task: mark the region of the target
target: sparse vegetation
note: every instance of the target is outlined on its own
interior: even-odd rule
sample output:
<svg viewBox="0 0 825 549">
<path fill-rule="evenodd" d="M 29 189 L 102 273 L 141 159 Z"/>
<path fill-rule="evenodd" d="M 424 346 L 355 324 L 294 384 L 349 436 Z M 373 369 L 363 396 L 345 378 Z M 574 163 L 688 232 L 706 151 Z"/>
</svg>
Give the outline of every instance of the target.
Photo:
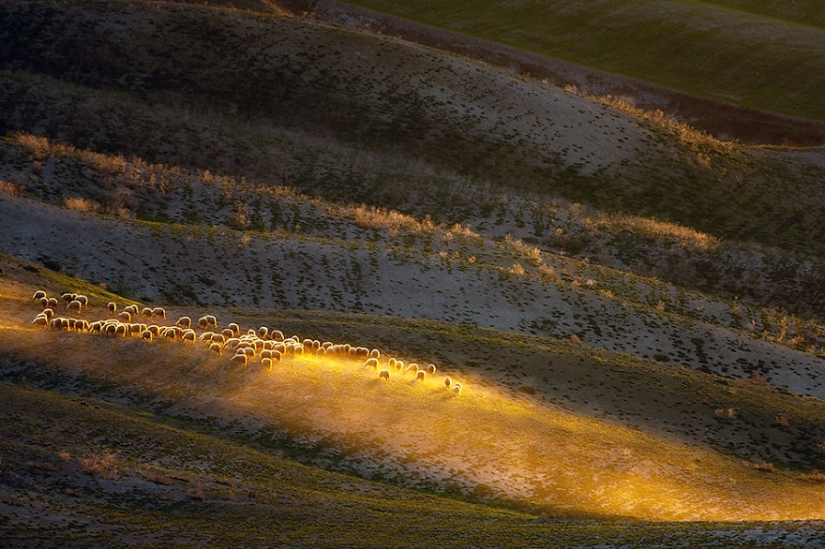
<svg viewBox="0 0 825 549">
<path fill-rule="evenodd" d="M 663 90 L 630 86 L 620 95 L 609 94 L 620 79 L 560 65 L 551 76 L 540 74 L 553 61 L 488 45 L 345 6 L 251 0 L 187 3 L 17 0 L 0 5 L 0 343 L 0 461 L 0 538 L 15 547 L 32 539 L 89 545 L 197 545 L 430 546 L 434 543 L 474 546 L 605 545 L 728 546 L 810 545 L 822 538 L 819 522 L 760 522 L 822 518 L 823 400 L 825 230 L 821 151 L 747 145 L 698 120 L 686 124 L 683 98 L 660 111 Z M 622 20 L 607 3 L 570 9 L 553 17 L 560 48 L 577 15 L 613 23 L 582 48 L 605 48 L 614 29 L 653 28 L 675 7 L 711 21 L 762 22 L 780 37 L 806 20 L 807 52 L 819 50 L 810 3 L 731 2 L 703 4 L 637 2 Z M 817 119 L 814 106 L 799 103 L 819 82 L 803 50 L 762 66 L 766 72 L 803 69 L 810 80 L 777 79 L 757 97 L 741 93 L 742 105 L 769 104 Z M 473 34 L 498 38 L 522 28 L 517 47 L 536 37 L 520 11 L 505 4 L 485 10 L 458 1 L 452 7 Z M 170 319 L 216 317 L 263 335 L 267 326 L 302 336 L 277 356 L 239 328 L 214 341 L 201 323 L 169 333 L 166 320 L 139 311 L 166 306 Z M 744 43 L 739 33 L 720 51 L 713 31 L 698 45 L 689 16 L 666 21 L 685 51 L 719 51 L 707 66 L 678 71 L 688 84 Z M 88 295 L 82 307 L 59 300 L 47 316 L 34 293 Z M 112 318 L 136 307 L 108 336 L 87 331 L 97 318 Z M 723 71 L 696 93 L 740 93 Z M 334 342 L 348 342 L 370 353 L 351 362 Z M 637 62 L 644 77 L 671 79 L 672 72 Z M 649 520 L 752 520 L 742 524 L 648 522 Z M 494 30 L 482 16 L 504 8 Z M 717 113 L 733 106 L 693 99 Z M 422 3 L 390 6 L 416 14 Z M 244 349 L 243 365 L 231 365 L 236 348 Z M 747 89 L 762 74 L 733 81 Z M 764 62 L 772 53 L 749 51 Z"/>
</svg>

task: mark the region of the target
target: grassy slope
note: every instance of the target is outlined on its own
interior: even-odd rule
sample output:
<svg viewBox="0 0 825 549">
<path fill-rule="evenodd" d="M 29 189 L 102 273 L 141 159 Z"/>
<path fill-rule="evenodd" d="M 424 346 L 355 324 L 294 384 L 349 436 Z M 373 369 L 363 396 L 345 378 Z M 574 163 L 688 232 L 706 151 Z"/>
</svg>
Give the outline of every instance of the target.
<svg viewBox="0 0 825 549">
<path fill-rule="evenodd" d="M 7 68 L 40 70 L 82 83 L 78 85 L 25 72 L 5 73 L 5 130 L 20 129 L 41 133 L 78 145 L 81 149 L 60 148 L 47 141 L 23 137 L 5 140 L 2 149 L 5 193 L 21 194 L 59 206 L 67 199 L 82 197 L 89 201 L 84 207 L 97 208 L 104 216 L 67 212 L 40 206 L 29 199 L 0 197 L 12 210 L 25 203 L 46 213 L 41 242 L 24 235 L 7 243 L 15 252 L 42 262 L 44 253 L 51 254 L 50 266 L 72 272 L 84 265 L 106 266 L 117 247 L 130 248 L 129 234 L 152 235 L 152 245 L 165 244 L 164 254 L 193 253 L 199 257 L 212 257 L 202 252 L 219 242 L 225 255 L 244 255 L 268 247 L 273 235 L 283 247 L 314 245 L 329 247 L 329 258 L 361 259 L 369 264 L 379 246 L 393 262 L 408 255 L 442 263 L 435 273 L 475 273 L 491 266 L 501 277 L 495 288 L 516 287 L 515 297 L 538 278 L 542 264 L 553 266 L 559 274 L 549 278 L 555 285 L 560 277 L 590 318 L 594 302 L 628 301 L 622 305 L 635 321 L 656 323 L 666 312 L 653 313 L 660 297 L 664 308 L 674 307 L 681 312 L 673 317 L 682 330 L 691 328 L 692 322 L 680 317 L 698 303 L 712 303 L 711 310 L 689 313 L 720 322 L 716 315 L 733 318 L 734 305 L 714 303 L 653 282 L 608 271 L 534 250 L 516 242 L 499 240 L 507 232 L 526 237 L 538 238 L 537 209 L 522 206 L 537 195 L 509 196 L 490 192 L 489 182 L 496 186 L 521 163 L 527 162 L 523 177 L 553 174 L 560 188 L 574 189 L 589 181 L 579 192 L 592 193 L 597 204 L 600 185 L 618 181 L 637 169 L 666 161 L 682 172 L 683 181 L 695 181 L 696 174 L 705 173 L 708 163 L 720 172 L 707 178 L 709 184 L 732 168 L 745 169 L 743 159 L 760 161 L 746 172 L 767 186 L 744 185 L 739 190 L 769 195 L 772 185 L 781 185 L 790 174 L 804 174 L 797 189 L 787 195 L 788 216 L 799 218 L 803 196 L 811 195 L 807 182 L 816 180 L 816 173 L 803 162 L 791 164 L 792 156 L 733 148 L 681 133 L 679 129 L 662 128 L 532 83 L 512 82 L 501 73 L 468 62 L 445 59 L 416 48 L 410 50 L 392 41 L 373 42 L 371 38 L 296 20 L 263 18 L 240 13 L 158 6 L 151 18 L 142 13 L 113 10 L 113 17 L 104 24 L 94 10 L 77 7 L 78 27 L 60 30 L 46 23 L 30 34 L 41 47 L 83 53 L 84 65 L 66 64 L 35 68 L 40 58 L 9 46 L 10 60 L 21 65 Z M 555 419 L 573 411 L 594 432 L 608 433 L 597 441 L 581 440 L 582 461 L 596 463 L 592 456 L 607 453 L 614 474 L 634 452 L 643 457 L 632 461 L 635 473 L 667 479 L 670 466 L 690 471 L 684 462 L 661 463 L 652 448 L 663 435 L 669 449 L 687 443 L 686 453 L 705 451 L 712 484 L 721 482 L 720 470 L 727 472 L 758 491 L 777 484 L 802 502 L 811 488 L 796 478 L 821 464 L 822 414 L 820 402 L 623 355 L 589 350 L 555 340 L 445 325 L 437 322 L 380 319 L 378 329 L 374 317 L 321 313 L 221 309 L 221 318 L 239 318 L 251 325 L 271 322 L 315 337 L 368 342 L 418 360 L 434 359 L 475 381 L 480 395 L 490 388 L 503 391 L 505 401 L 515 398 L 516 407 L 522 406 L 526 394 L 535 392 L 535 399 L 543 406 L 549 403 Z M 180 351 L 162 347 L 146 349 L 132 343 L 95 342 L 69 334 L 65 344 L 78 352 L 53 360 L 50 346 L 57 341 L 51 333 L 33 333 L 45 344 L 35 349 L 20 345 L 18 321 L 25 324 L 32 313 L 24 298 L 44 282 L 24 266 L 12 267 L 17 260 L 4 258 L 4 270 L 27 280 L 4 295 L 4 311 L 16 318 L 4 336 L 5 360 L 12 359 L 5 375 L 19 384 L 24 377 L 52 387 L 56 385 L 75 391 L 99 390 L 118 397 L 148 389 L 162 392 L 168 389 L 169 372 L 162 368 L 167 352 L 172 362 L 190 365 L 188 382 L 201 387 L 205 380 L 197 378 L 209 365 Z M 588 151 L 571 153 L 563 139 L 572 139 L 573 133 L 565 133 L 571 121 L 556 111 L 557 131 L 566 136 L 550 143 L 560 147 L 539 158 L 545 173 L 531 163 L 543 135 L 516 124 L 513 120 L 541 116 L 534 112 L 519 111 L 508 118 L 502 114 L 531 95 L 542 98 L 533 104 L 540 108 L 547 97 L 584 116 L 571 122 L 575 125 L 597 125 L 605 131 L 637 132 L 631 128 L 641 124 L 641 133 L 631 133 L 628 159 L 635 154 L 646 155 L 630 162 L 588 157 Z M 310 298 L 300 306 L 309 306 L 326 289 L 331 291 L 323 306 L 345 311 L 354 307 L 348 300 L 361 291 L 355 269 L 344 278 L 344 284 L 319 284 L 311 262 L 305 257 L 296 259 L 294 264 L 310 267 L 289 281 L 299 297 Z M 217 52 L 203 46 L 201 33 L 221 33 L 229 52 L 237 52 L 248 33 L 277 52 L 289 52 L 267 66 L 269 56 L 255 57 L 253 49 L 242 49 L 242 65 L 265 78 L 231 78 L 233 62 L 213 66 Z M 609 226 L 619 234 L 623 231 L 638 234 L 642 225 L 627 225 L 627 221 L 581 212 L 581 208 L 552 202 L 546 195 L 539 195 L 536 204 L 553 210 L 545 229 L 556 223 L 564 228 Z M 588 545 L 597 536 L 607 535 L 618 542 L 640 543 L 638 528 L 600 524 L 571 525 L 565 522 L 531 534 L 557 536 Z M 98 235 L 103 224 L 111 229 L 110 236 L 102 239 L 103 247 L 90 250 L 67 248 L 47 251 L 46 241 L 58 227 L 74 219 L 67 227 L 86 227 Z M 451 90 L 446 97 L 421 103 L 419 96 L 381 86 L 409 73 L 419 76 L 403 82 L 410 85 L 428 81 L 440 69 L 453 75 L 437 82 Z M 664 236 L 654 231 L 650 260 L 654 265 L 664 243 L 676 251 L 673 257 L 682 257 L 687 241 L 706 247 L 707 237 L 669 225 Z M 49 470 L 14 458 L 6 478 L 14 489 L 12 506 L 28 496 L 26 479 Z M 211 297 L 207 288 L 216 285 L 208 280 L 167 291 L 176 302 L 190 306 L 204 295 L 208 303 L 232 301 L 232 293 Z M 312 106 L 296 104 L 303 88 L 327 95 L 332 84 L 336 85 L 330 99 L 343 110 L 328 118 L 313 118 Z M 127 44 L 142 33 L 152 38 L 149 61 L 138 56 L 131 67 L 109 49 Z M 126 266 L 129 275 L 156 281 L 181 281 L 171 262 L 162 269 L 151 262 Z M 370 216 L 337 202 L 342 198 L 403 207 L 419 217 L 404 217 L 387 211 Z M 254 415 L 261 397 L 252 384 L 229 380 L 228 386 L 241 389 L 232 402 L 236 413 L 244 407 Z M 480 236 L 464 229 L 434 226 L 421 218 L 432 208 L 433 215 L 446 222 L 471 220 L 484 228 Z M 754 309 L 747 311 L 768 330 L 782 330 L 783 338 L 794 324 L 779 326 L 788 316 L 771 317 L 771 311 Z M 346 424 L 320 424 L 334 450 L 351 435 Z M 666 526 L 653 527 L 663 535 L 688 536 L 695 546 L 697 539 L 707 541 L 706 526 L 678 528 L 671 534 Z M 192 406 L 197 409 L 197 397 L 173 389 L 170 404 L 177 401 L 173 414 Z M 167 166 L 153 165 L 90 153 L 85 147 L 147 158 Z M 359 440 L 379 456 L 387 457 L 380 435 L 358 432 Z M 619 510 L 563 500 L 574 512 L 628 513 L 627 508 Z M 793 224 L 787 234 L 797 234 L 799 250 L 815 244 L 815 234 L 806 234 L 807 226 Z M 78 283 L 61 275 L 39 270 L 52 278 L 45 285 L 52 291 L 72 288 Z M 313 59 L 311 65 L 319 71 L 310 83 L 304 80 L 308 73 L 300 51 L 320 51 L 323 59 Z M 757 463 L 768 460 L 780 467 L 780 473 L 767 473 L 741 464 L 741 458 Z M 268 189 L 240 176 L 270 174 L 262 182 L 294 185 L 292 189 Z M 88 385 L 67 382 L 54 373 L 67 370 L 84 371 Z M 495 148 L 513 136 L 510 132 L 520 135 L 526 152 Z M 196 68 L 177 81 L 162 69 L 175 64 Z M 229 96 L 238 100 L 222 111 L 207 105 L 209 98 Z M 586 164 L 606 163 L 608 169 L 582 178 L 565 170 L 573 169 L 588 173 Z M 109 360 L 121 346 L 131 358 L 115 361 L 128 367 L 112 372 Z M 562 335 L 575 326 L 595 330 L 601 328 L 579 317 L 566 324 Z M 524 283 L 509 270 L 513 261 L 523 263 L 528 272 Z M 94 286 L 86 286 L 99 306 L 112 297 Z M 460 492 L 479 480 L 462 473 L 457 477 L 468 484 L 445 485 Z M 157 68 L 160 78 L 151 80 L 149 90 L 141 88 L 139 79 Z M 100 30 L 82 36 L 91 36 L 90 43 L 72 41 L 79 28 Z M 352 126 L 347 114 L 354 106 L 367 123 Z M 489 122 L 498 116 L 505 121 L 501 135 L 489 131 Z M 183 106 L 179 99 L 189 93 L 204 100 L 193 107 Z M 294 188 L 327 196 L 328 201 L 296 196 Z M 41 4 L 19 4 L 32 8 L 30 23 L 41 21 Z M 342 459 L 337 466 L 365 474 L 353 460 Z M 466 94 L 464 77 L 477 72 L 476 87 Z M 95 350 L 94 359 L 85 364 L 78 361 L 90 344 Z M 267 403 L 265 409 L 289 418 L 289 409 L 279 409 L 277 403 Z M 212 67 L 220 77 L 203 78 L 196 67 Z M 738 543 L 750 543 L 735 527 L 727 532 Z M 303 235 L 264 232 L 278 227 L 295 232 L 299 225 Z M 758 201 L 754 209 L 776 207 L 776 199 Z M 282 30 L 278 44 L 265 41 L 275 28 Z M 311 495 L 299 487 L 296 498 L 313 504 Z M 272 94 L 262 98 L 253 94 L 259 83 Z M 282 116 L 280 109 L 296 106 L 297 117 Z M 49 457 L 53 462 L 76 464 L 78 460 L 63 462 L 56 449 Z M 168 47 L 172 42 L 191 45 L 181 53 Z M 13 529 L 31 519 L 18 517 L 7 523 Z M 645 430 L 647 434 L 639 439 L 623 426 Z M 796 260 L 784 257 L 778 277 Z M 586 286 L 591 276 L 597 286 L 581 293 L 577 285 Z M 256 295 L 256 291 L 236 294 L 245 303 Z M 508 535 L 513 531 L 498 521 L 493 528 Z M 131 378 L 130 370 L 148 375 L 145 382 Z M 176 165 L 199 168 L 195 175 L 182 172 Z M 498 103 L 517 91 L 522 94 L 512 103 Z M 387 76 L 387 56 L 399 65 Z M 720 207 L 708 199 L 696 211 Z M 182 521 L 190 520 L 189 510 L 196 501 L 186 503 Z M 192 490 L 191 476 L 181 481 L 184 491 Z M 346 536 L 357 537 L 362 530 L 346 528 Z M 685 196 L 659 197 L 683 204 Z M 226 484 L 207 482 L 220 494 Z M 790 421 L 788 430 L 775 420 L 778 416 Z M 218 525 L 208 525 L 219 529 L 217 536 L 233 535 Z M 617 187 L 607 189 L 604 196 L 616 198 Z M 236 114 L 251 109 L 257 120 Z M 558 460 L 574 459 L 573 454 L 554 454 Z M 466 299 L 463 287 L 450 298 Z M 386 102 L 377 108 L 369 104 L 377 97 Z M 16 7 L 5 6 L 14 17 L 21 16 Z M 315 534 L 307 530 L 295 534 L 304 539 Z M 356 51 L 367 57 L 350 64 Z M 489 497 L 488 485 L 474 496 Z M 303 126 L 304 115 L 319 126 Z M 406 146 L 415 143 L 414 154 L 403 153 Z M 721 493 L 736 494 L 729 486 L 720 486 Z M 318 137 L 323 126 L 331 129 L 325 138 Z M 639 200 L 639 195 L 630 193 L 621 200 Z M 227 176 L 204 173 L 202 169 L 214 169 Z M 49 41 L 64 32 L 67 41 Z M 145 220 L 134 223 L 127 220 L 133 214 Z M 137 401 L 155 407 L 155 398 Z M 511 490 L 511 486 L 493 484 L 493 489 Z M 493 104 L 481 102 L 479 97 L 494 97 Z M 469 392 L 467 402 L 478 404 L 478 399 Z M 404 182 L 389 191 L 387 182 Z M 425 154 L 426 162 L 412 160 L 418 154 Z M 776 214 L 771 220 L 782 225 L 782 215 Z M 103 492 L 115 493 L 120 489 L 110 485 Z M 369 82 L 380 73 L 382 85 Z M 256 229 L 248 232 L 236 232 L 225 228 Z M 288 85 L 278 79 L 294 74 Z M 434 350 L 431 346 L 433 339 L 444 344 Z M 462 130 L 443 134 L 445 126 Z M 125 393 L 119 387 L 125 382 L 132 385 Z M 481 186 L 473 177 L 486 174 Z M 326 529 L 332 527 L 323 517 L 319 521 Z M 101 86 L 121 88 L 117 91 L 97 89 Z M 740 212 L 733 224 L 746 221 Z M 807 222 L 814 228 L 818 221 L 812 216 Z M 435 93 L 436 87 L 426 88 L 424 95 Z M 484 152 L 496 149 L 502 154 L 493 156 Z M 723 216 L 731 212 L 722 209 L 713 214 Z M 643 177 L 653 177 L 657 171 L 646 171 Z M 90 280 L 101 282 L 97 275 L 87 274 Z M 757 502 L 759 498 L 750 494 L 747 501 Z M 720 512 L 709 511 L 708 517 L 720 516 Z M 170 54 L 181 56 L 168 64 Z M 684 357 L 682 349 L 675 349 L 676 356 Z M 690 196 L 703 194 L 700 186 Z M 94 257 L 101 249 L 106 250 L 99 259 Z M 467 542 L 479 545 L 477 536 Z M 114 522 L 123 522 L 124 516 L 118 515 Z M 104 276 L 114 285 L 116 277 Z M 611 425 L 600 432 L 602 422 Z M 488 88 L 491 80 L 500 87 Z M 466 455 L 459 463 L 470 463 Z M 556 493 L 545 487 L 545 495 Z M 618 451 L 630 447 L 630 454 Z M 35 486 L 44 479 L 36 476 Z M 112 214 L 127 218 L 118 221 Z M 769 225 L 765 233 L 778 227 Z M 401 237 L 393 246 L 385 245 Z M 700 449 L 709 444 L 714 450 Z M 20 477 L 22 486 L 13 485 Z M 389 111 L 397 118 L 386 118 Z M 139 364 L 141 357 L 151 360 Z M 406 195 L 404 189 L 416 190 Z M 184 224 L 167 226 L 166 222 Z"/>
<path fill-rule="evenodd" d="M 819 95 L 825 85 L 816 69 L 825 47 L 825 25 L 813 2 L 801 3 L 791 9 L 773 2 L 613 1 L 588 2 L 496 3 L 494 7 L 482 1 L 442 2 L 428 0 L 413 2 L 385 2 L 378 0 L 351 3 L 601 69 L 631 76 L 700 96 L 721 99 L 758 109 L 820 120 L 825 119 Z"/>
</svg>

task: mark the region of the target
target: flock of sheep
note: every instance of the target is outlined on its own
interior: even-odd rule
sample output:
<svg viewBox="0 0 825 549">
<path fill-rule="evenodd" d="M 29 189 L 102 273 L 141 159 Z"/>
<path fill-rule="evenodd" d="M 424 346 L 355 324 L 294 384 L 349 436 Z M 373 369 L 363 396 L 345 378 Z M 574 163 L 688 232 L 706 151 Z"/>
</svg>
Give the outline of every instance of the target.
<svg viewBox="0 0 825 549">
<path fill-rule="evenodd" d="M 91 321 L 81 318 L 58 316 L 56 312 L 61 309 L 80 317 L 90 304 L 87 296 L 66 292 L 59 297 L 48 297 L 45 291 L 39 290 L 31 298 L 41 309 L 32 322 L 32 326 L 60 330 L 68 330 L 122 337 L 138 337 L 150 342 L 159 338 L 203 345 L 210 354 L 223 357 L 226 351 L 230 356 L 229 364 L 244 367 L 254 361 L 259 361 L 263 367 L 270 371 L 286 357 L 313 355 L 319 357 L 354 360 L 362 363 L 362 367 L 375 369 L 380 380 L 389 383 L 391 375 L 408 375 L 421 382 L 436 374 L 437 368 L 433 363 L 423 367 L 415 363 L 406 364 L 401 360 L 391 357 L 385 359 L 379 350 L 345 344 L 337 344 L 293 336 L 285 337 L 281 331 L 266 327 L 250 328 L 243 334 L 239 324 L 232 322 L 221 329 L 214 315 L 201 316 L 195 323 L 190 316 L 181 316 L 174 325 L 161 325 L 156 323 L 167 319 L 166 310 L 161 307 L 150 308 L 128 305 L 119 312 L 116 302 L 107 304 L 108 319 Z M 443 385 L 455 395 L 461 395 L 462 387 L 446 375 L 442 380 Z"/>
</svg>

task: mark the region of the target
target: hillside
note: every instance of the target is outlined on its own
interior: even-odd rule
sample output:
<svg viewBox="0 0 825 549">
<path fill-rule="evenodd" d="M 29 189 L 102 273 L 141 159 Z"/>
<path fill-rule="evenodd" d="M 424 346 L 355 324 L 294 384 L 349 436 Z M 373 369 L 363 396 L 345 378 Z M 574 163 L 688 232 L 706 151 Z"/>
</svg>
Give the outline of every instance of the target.
<svg viewBox="0 0 825 549">
<path fill-rule="evenodd" d="M 647 533 L 691 545 L 768 546 L 779 536 L 799 546 L 815 546 L 820 530 L 825 424 L 823 373 L 823 150 L 758 146 L 718 140 L 666 115 L 638 109 L 630 100 L 601 97 L 426 45 L 295 9 L 295 3 L 252 2 L 224 8 L 191 3 L 76 1 L 17 1 L 0 3 L 0 390 L 7 394 L 0 471 L 0 531 L 24 545 L 21 532 L 35 524 L 47 541 L 56 531 L 41 518 L 47 507 L 96 543 L 161 544 L 182 535 L 187 543 L 246 544 L 259 539 L 268 513 L 278 514 L 279 543 L 334 545 L 325 532 L 352 546 L 403 546 L 402 523 L 428 540 L 454 534 L 466 545 L 498 546 L 553 536 L 587 546 L 606 536 L 614 546 L 644 546 Z M 209 314 L 253 331 L 264 325 L 295 335 L 307 350 L 268 370 L 257 352 L 245 369 L 206 352 L 207 346 L 139 336 L 150 325 Z M 34 327 L 34 291 L 84 293 L 91 301 L 76 317 L 91 321 L 107 318 L 106 303 L 167 308 L 168 320 L 140 320 L 133 338 Z M 382 350 L 378 368 L 309 350 L 315 340 Z M 115 479 L 81 469 L 89 453 L 119 462 Z M 388 357 L 438 368 L 422 380 L 390 365 Z M 290 488 L 282 488 L 255 468 L 284 471 Z M 399 529 L 363 536 L 381 516 Z M 227 521 L 219 526 L 196 518 L 204 506 Z M 116 432 L 123 424 L 143 442 L 130 444 Z M 155 428 L 164 432 L 162 446 L 144 442 Z M 50 413 L 69 417 L 39 432 Z M 176 509 L 172 522 L 158 525 L 158 513 Z M 443 386 L 447 377 L 463 386 L 457 395 Z M 246 510 L 255 507 L 248 530 L 241 527 Z M 56 316 L 74 316 L 60 303 Z M 98 428 L 70 428 L 72 420 Z"/>
</svg>

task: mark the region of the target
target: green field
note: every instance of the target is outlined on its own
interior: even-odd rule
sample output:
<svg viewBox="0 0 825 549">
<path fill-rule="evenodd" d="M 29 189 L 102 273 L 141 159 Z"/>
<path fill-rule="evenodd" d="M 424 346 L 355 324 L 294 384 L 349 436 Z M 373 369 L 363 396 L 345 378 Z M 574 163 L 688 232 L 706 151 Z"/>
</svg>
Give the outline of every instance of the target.
<svg viewBox="0 0 825 549">
<path fill-rule="evenodd" d="M 793 8 L 778 2 L 717 2 L 633 0 L 629 1 L 603 0 L 588 2 L 564 1 L 533 2 L 515 1 L 490 3 L 480 0 L 444 1 L 396 1 L 368 0 L 350 3 L 428 24 L 610 72 L 622 74 L 698 96 L 720 100 L 756 109 L 811 119 L 825 120 L 825 104 L 822 100 L 825 80 L 821 62 L 825 53 L 825 18 L 816 2 L 795 2 Z"/>
</svg>

